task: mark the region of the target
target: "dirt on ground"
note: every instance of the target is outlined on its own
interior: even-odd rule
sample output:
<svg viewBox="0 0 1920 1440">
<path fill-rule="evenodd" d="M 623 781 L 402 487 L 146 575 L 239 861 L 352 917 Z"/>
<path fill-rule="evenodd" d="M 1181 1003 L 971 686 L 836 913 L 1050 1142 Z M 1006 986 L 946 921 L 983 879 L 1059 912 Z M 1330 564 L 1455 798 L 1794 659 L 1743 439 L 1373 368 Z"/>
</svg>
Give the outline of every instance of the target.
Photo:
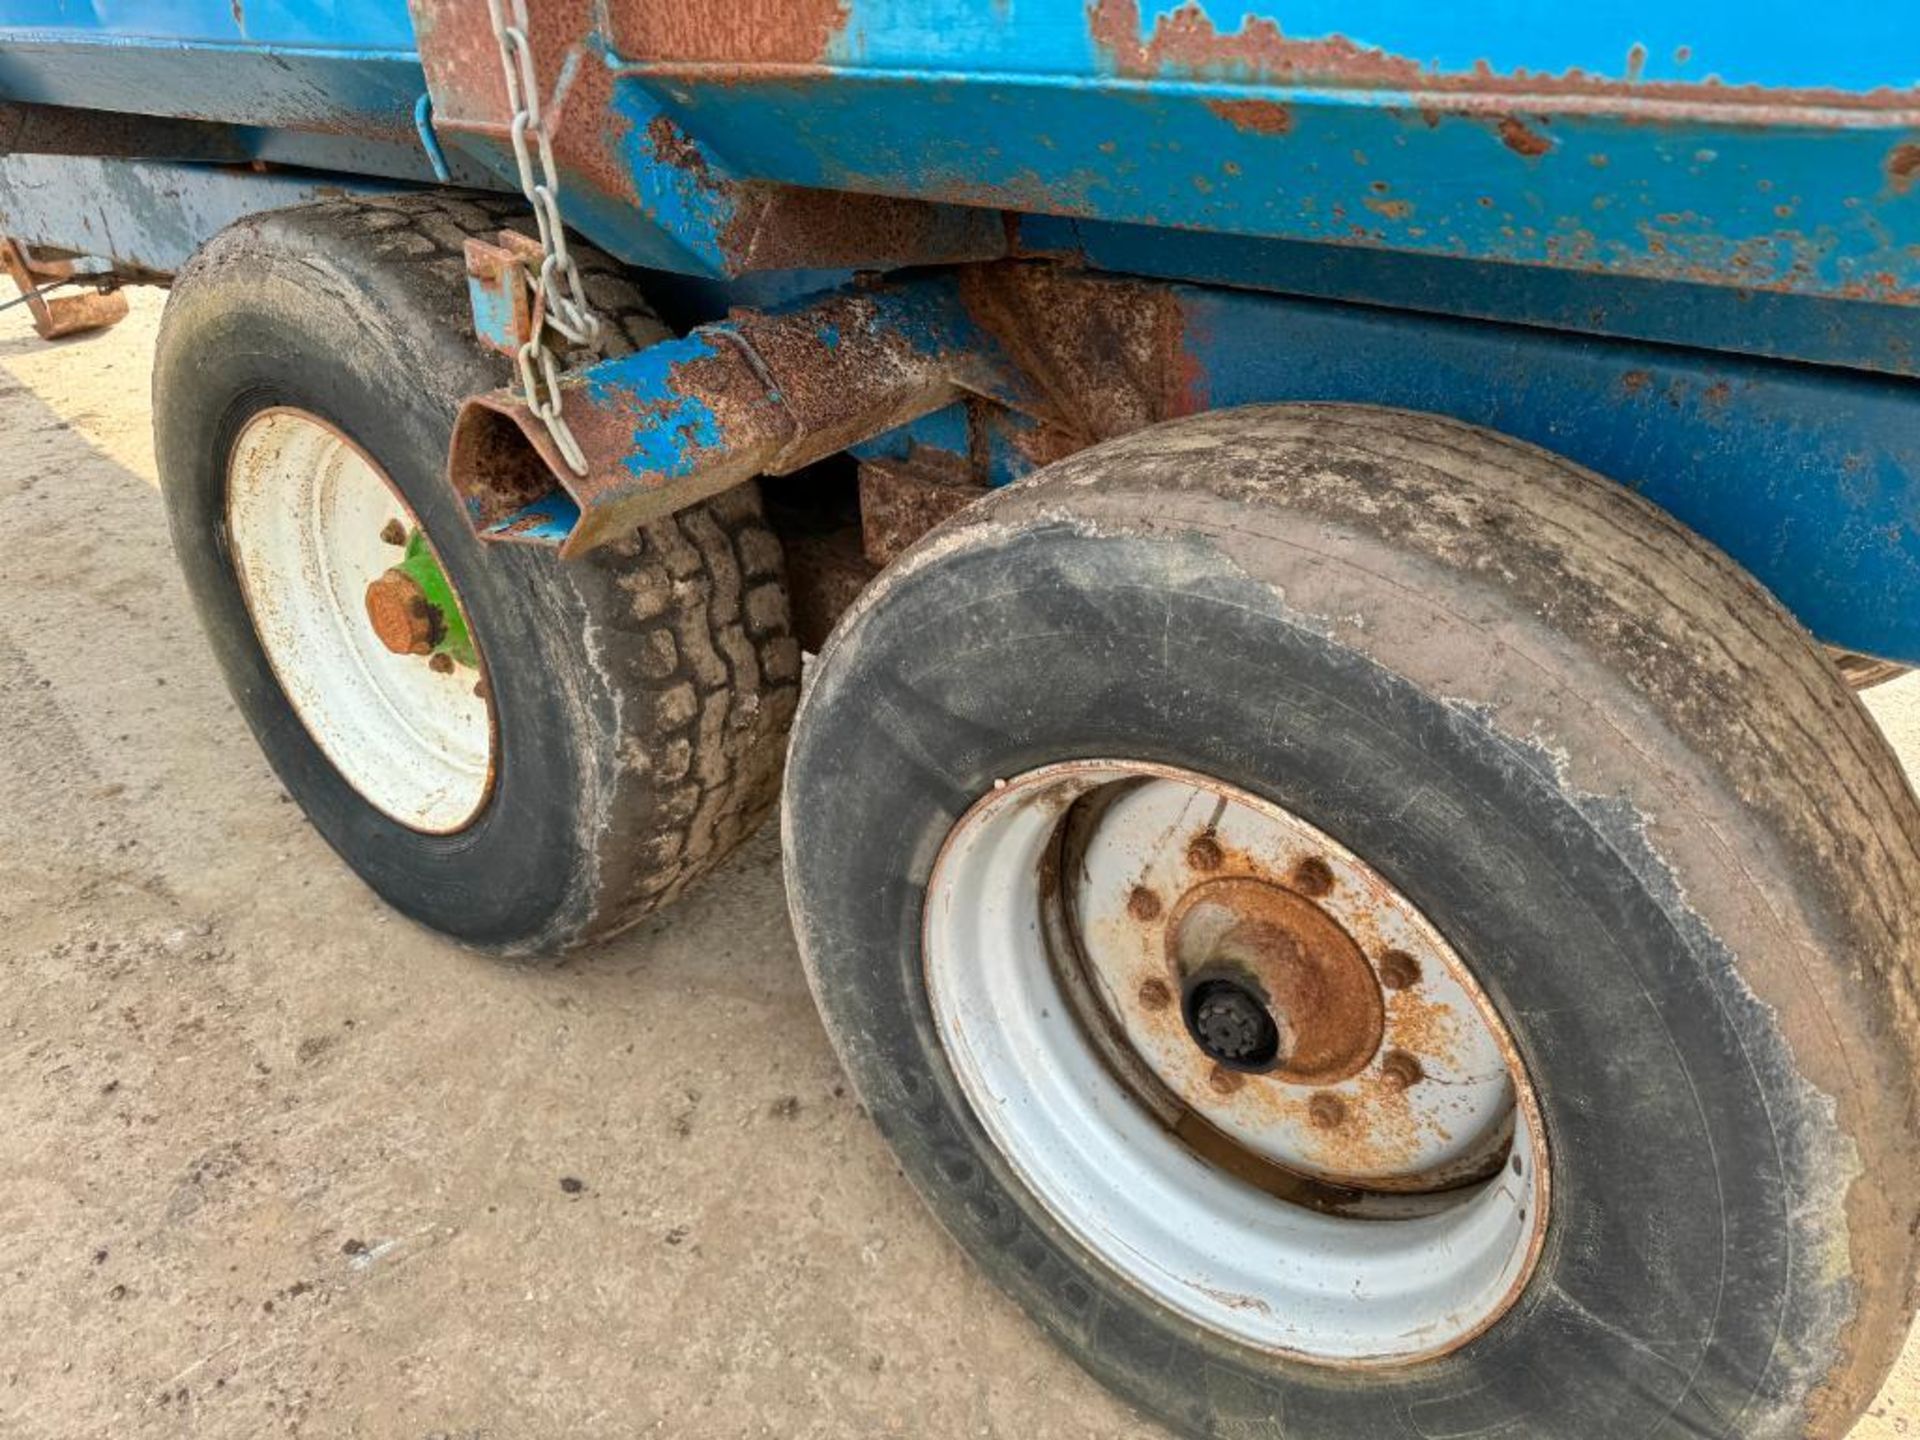
<svg viewBox="0 0 1920 1440">
<path fill-rule="evenodd" d="M 168 548 L 149 440 L 148 373 L 161 296 L 136 291 L 131 318 L 114 331 L 44 346 L 16 308 L 0 321 L 0 886 L 0 1434 L 22 1438 L 303 1435 L 505 1440 L 671 1435 L 1146 1440 L 1161 1433 L 1103 1394 L 969 1268 L 925 1214 L 848 1093 L 818 1025 L 787 927 L 775 835 L 766 832 L 694 896 L 610 946 L 553 967 L 478 960 L 388 913 L 308 828 L 252 744 L 203 646 Z M 1912 1348 L 1857 1440 L 1920 1434 L 1920 1354 Z M 1872 693 L 1875 710 L 1909 756 L 1920 759 L 1920 687 L 1905 679 Z"/>
</svg>

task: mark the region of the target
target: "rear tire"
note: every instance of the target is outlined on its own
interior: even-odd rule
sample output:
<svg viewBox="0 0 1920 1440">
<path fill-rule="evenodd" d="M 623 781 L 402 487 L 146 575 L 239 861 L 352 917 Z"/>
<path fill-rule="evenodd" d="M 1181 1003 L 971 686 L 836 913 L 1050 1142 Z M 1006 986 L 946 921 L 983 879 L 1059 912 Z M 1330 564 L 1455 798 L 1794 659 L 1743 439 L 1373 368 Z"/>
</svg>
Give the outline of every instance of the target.
<svg viewBox="0 0 1920 1440">
<path fill-rule="evenodd" d="M 1914 1102 L 1920 814 L 1891 754 L 1816 644 L 1734 563 L 1628 492 L 1543 451 L 1444 419 L 1353 407 L 1289 406 L 1210 413 L 1097 446 L 987 500 L 931 536 L 868 589 L 821 655 L 790 754 L 783 825 L 792 916 L 820 1008 L 857 1091 L 937 1217 L 992 1277 L 1098 1378 L 1184 1435 L 1372 1440 L 1492 1433 L 1584 1440 L 1677 1435 L 1838 1439 L 1874 1396 L 1908 1331 L 1920 1181 Z M 1443 935 L 1489 998 L 1538 1097 L 1553 1180 L 1546 1237 L 1517 1302 L 1440 1353 L 1381 1364 L 1329 1363 L 1312 1333 L 1262 1345 L 1233 1313 L 1298 1321 L 1252 1288 L 1221 1297 L 1186 1260 L 1102 1243 L 1132 1188 L 1121 1165 L 1082 1166 L 1080 1190 L 1051 1183 L 1072 1140 L 1013 1154 L 1024 1111 L 1053 1126 L 1068 1103 L 1124 1114 L 1094 1070 L 1049 1096 L 1009 1062 L 991 1075 L 955 1040 L 1001 1009 L 1012 983 L 941 998 L 948 928 L 982 923 L 945 878 L 982 833 L 973 822 L 1025 786 L 1113 759 L 1207 778 L 1313 827 L 1370 865 Z M 1043 860 L 1007 880 L 1006 946 L 1048 925 L 1077 871 Z M 1071 1023 L 1072 986 L 1025 1010 L 1015 1060 Z M 1403 1302 L 1372 1276 L 1353 1328 Z M 1176 873 L 1193 822 L 1159 828 Z M 1175 907 L 1158 891 L 1130 910 L 1143 923 Z"/>
<path fill-rule="evenodd" d="M 503 953 L 543 953 L 609 935 L 676 897 L 754 830 L 776 803 L 786 732 L 798 693 L 799 653 L 789 629 L 781 547 L 763 520 L 756 486 L 742 486 L 574 563 L 532 546 L 484 546 L 474 538 L 443 475 L 452 420 L 462 397 L 506 382 L 508 363 L 475 340 L 467 310 L 463 240 L 526 224 L 517 200 L 418 195 L 321 204 L 251 217 L 217 236 L 178 277 L 163 318 L 154 377 L 156 448 L 175 546 L 201 619 L 236 701 L 277 774 L 326 839 L 375 890 L 407 915 L 468 945 Z M 497 733 L 485 807 L 448 834 L 402 824 L 343 776 L 275 673 L 237 571 L 229 508 L 229 458 L 249 421 L 279 406 L 313 417 L 354 444 L 411 510 L 457 594 L 475 637 Z M 615 332 L 614 354 L 667 337 L 629 279 L 604 257 L 578 246 L 591 299 Z"/>
</svg>

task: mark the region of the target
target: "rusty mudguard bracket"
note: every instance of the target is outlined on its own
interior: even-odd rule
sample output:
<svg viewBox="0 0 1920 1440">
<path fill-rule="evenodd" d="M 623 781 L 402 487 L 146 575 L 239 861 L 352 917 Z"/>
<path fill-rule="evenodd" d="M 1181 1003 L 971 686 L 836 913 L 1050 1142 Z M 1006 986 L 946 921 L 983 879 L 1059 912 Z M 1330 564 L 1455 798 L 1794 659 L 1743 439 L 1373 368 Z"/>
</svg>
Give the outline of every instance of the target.
<svg viewBox="0 0 1920 1440">
<path fill-rule="evenodd" d="M 88 278 L 79 274 L 72 260 L 50 260 L 36 256 L 30 248 L 5 235 L 0 235 L 0 271 L 11 277 L 31 315 L 36 334 L 46 340 L 112 327 L 129 314 L 127 298 L 107 279 L 95 282 L 96 288 L 85 293 L 50 297 L 41 292 L 57 285 L 84 283 Z"/>
<path fill-rule="evenodd" d="M 507 389 L 471 397 L 456 418 L 448 474 L 477 533 L 486 539 L 557 545 L 570 558 L 754 476 L 785 474 L 974 394 L 1014 403 L 1027 391 L 999 343 L 972 318 L 954 274 L 840 291 L 796 309 L 735 316 L 625 357 L 592 365 L 563 380 L 563 413 L 588 462 L 585 474 L 574 474 L 525 400 Z"/>
</svg>

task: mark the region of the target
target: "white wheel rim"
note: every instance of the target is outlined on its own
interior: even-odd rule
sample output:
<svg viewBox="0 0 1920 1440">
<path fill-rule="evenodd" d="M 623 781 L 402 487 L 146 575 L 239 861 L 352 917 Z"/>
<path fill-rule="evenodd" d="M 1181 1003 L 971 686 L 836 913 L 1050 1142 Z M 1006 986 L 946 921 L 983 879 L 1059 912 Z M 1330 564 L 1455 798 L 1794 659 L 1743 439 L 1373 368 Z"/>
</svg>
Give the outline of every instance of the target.
<svg viewBox="0 0 1920 1440">
<path fill-rule="evenodd" d="M 963 1090 L 993 1142 L 1055 1218 L 1127 1282 L 1193 1320 L 1249 1346 L 1334 1365 L 1403 1363 L 1451 1351 L 1494 1324 L 1524 1289 L 1546 1231 L 1550 1171 L 1536 1099 L 1497 1011 L 1444 939 L 1394 887 L 1328 836 L 1280 808 L 1195 774 L 1147 764 L 1093 760 L 1047 767 L 999 785 L 957 824 L 933 868 L 925 914 L 925 966 L 934 1019 Z M 1335 1057 L 1306 1079 L 1289 1072 L 1287 1050 L 1256 1074 L 1205 1053 L 1179 996 L 1227 973 L 1262 996 L 1280 995 L 1288 976 L 1310 975 L 1293 1039 L 1299 1059 Z M 1241 918 L 1271 904 L 1292 929 L 1232 927 L 1196 907 L 1225 905 Z M 1240 969 L 1246 935 L 1282 935 Z M 1346 937 L 1305 944 L 1331 921 Z M 1339 985 L 1352 986 L 1353 1004 L 1323 1001 Z"/>
<path fill-rule="evenodd" d="M 367 587 L 394 566 L 401 553 L 388 536 L 421 528 L 414 512 L 373 462 L 334 427 L 303 411 L 279 406 L 254 415 L 236 439 L 228 465 L 227 521 L 232 557 L 256 633 L 291 706 L 336 771 L 370 804 L 402 825 L 426 833 L 453 833 L 467 826 L 487 802 L 494 776 L 496 739 L 492 708 L 476 671 L 463 665 L 436 671 L 424 656 L 395 654 L 383 645 L 367 618 Z"/>
</svg>

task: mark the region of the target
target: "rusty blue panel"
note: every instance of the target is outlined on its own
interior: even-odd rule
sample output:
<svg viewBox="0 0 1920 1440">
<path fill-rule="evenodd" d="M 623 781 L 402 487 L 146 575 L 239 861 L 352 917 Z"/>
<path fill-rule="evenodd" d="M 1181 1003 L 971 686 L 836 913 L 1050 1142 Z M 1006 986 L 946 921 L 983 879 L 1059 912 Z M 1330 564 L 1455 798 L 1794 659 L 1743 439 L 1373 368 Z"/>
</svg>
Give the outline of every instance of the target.
<svg viewBox="0 0 1920 1440">
<path fill-rule="evenodd" d="M 1251 288 L 1413 310 L 1908 375 L 1920 375 L 1920 317 L 1905 305 L 1764 291 L 1616 274 L 1393 252 L 1369 247 L 1328 245 L 1029 215 L 1019 224 L 1019 250 L 1106 271 Z"/>
<path fill-rule="evenodd" d="M 807 186 L 914 196 L 1145 225 L 1904 303 L 1920 300 L 1920 122 L 1908 114 L 1865 114 L 1847 125 L 1829 125 L 1786 111 L 1754 125 L 1737 113 L 1663 117 L 1558 111 L 1547 101 L 1468 110 L 1402 92 L 1318 90 L 1205 82 L 1158 85 L 862 73 L 823 79 L 748 77 L 720 87 L 687 79 L 655 80 L 686 122 L 746 175 L 777 175 Z"/>
</svg>

